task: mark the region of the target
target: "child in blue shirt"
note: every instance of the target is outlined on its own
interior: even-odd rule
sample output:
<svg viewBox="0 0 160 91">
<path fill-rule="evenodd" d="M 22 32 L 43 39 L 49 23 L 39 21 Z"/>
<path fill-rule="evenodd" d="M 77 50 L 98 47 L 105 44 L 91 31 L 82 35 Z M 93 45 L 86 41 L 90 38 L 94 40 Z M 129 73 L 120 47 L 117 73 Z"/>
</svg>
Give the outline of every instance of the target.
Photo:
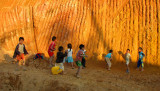
<svg viewBox="0 0 160 91">
<path fill-rule="evenodd" d="M 108 66 L 108 70 L 110 70 L 111 66 L 111 62 L 113 54 L 112 56 L 112 54 L 113 50 L 108 51 L 110 52 L 105 56 L 105 61 L 107 62 Z"/>
<path fill-rule="evenodd" d="M 138 50 L 139 50 L 139 58 L 137 64 L 137 70 L 139 70 L 140 65 L 142 68 L 142 72 L 144 69 L 143 70 L 144 66 L 143 60 L 144 56 L 145 56 L 143 52 L 142 53 L 143 50 L 140 46 Z"/>
</svg>

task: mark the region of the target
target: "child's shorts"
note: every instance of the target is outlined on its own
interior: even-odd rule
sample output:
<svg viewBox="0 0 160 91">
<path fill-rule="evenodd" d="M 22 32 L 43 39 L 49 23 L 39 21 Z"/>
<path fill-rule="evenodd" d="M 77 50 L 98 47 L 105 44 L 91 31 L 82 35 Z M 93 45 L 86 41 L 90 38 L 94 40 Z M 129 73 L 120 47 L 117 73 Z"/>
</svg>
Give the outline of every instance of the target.
<svg viewBox="0 0 160 91">
<path fill-rule="evenodd" d="M 72 63 L 73 62 L 73 58 L 71 57 L 67 57 L 66 61 L 69 63 Z"/>
<path fill-rule="evenodd" d="M 62 69 L 64 72 L 64 67 L 63 63 L 55 63 L 55 66 L 59 66 L 61 70 Z"/>
<path fill-rule="evenodd" d="M 25 60 L 24 54 L 19 54 L 21 55 L 17 55 L 16 59 L 19 61 L 24 60 Z"/>
<path fill-rule="evenodd" d="M 54 53 L 50 51 L 48 51 L 48 53 L 50 57 L 54 55 Z"/>
<path fill-rule="evenodd" d="M 126 59 L 126 65 L 129 65 L 129 61 L 130 63 L 129 59 Z"/>
<path fill-rule="evenodd" d="M 82 67 L 82 65 L 81 61 L 76 61 L 76 65 L 80 67 L 81 65 Z"/>
<path fill-rule="evenodd" d="M 106 61 L 109 67 L 111 67 L 111 62 L 109 58 L 107 57 L 105 57 L 105 61 Z"/>
</svg>

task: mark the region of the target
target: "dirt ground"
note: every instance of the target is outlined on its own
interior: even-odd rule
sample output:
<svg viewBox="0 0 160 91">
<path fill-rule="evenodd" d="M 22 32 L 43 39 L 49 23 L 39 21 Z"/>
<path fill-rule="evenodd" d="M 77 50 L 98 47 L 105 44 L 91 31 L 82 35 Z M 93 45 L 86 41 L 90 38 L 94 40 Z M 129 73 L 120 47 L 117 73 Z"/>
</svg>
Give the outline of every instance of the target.
<svg viewBox="0 0 160 91">
<path fill-rule="evenodd" d="M 65 64 L 65 69 L 66 75 L 52 75 L 49 67 L 47 62 L 43 60 L 38 60 L 34 61 L 32 59 L 28 60 L 26 68 L 27 68 L 27 72 L 22 70 L 18 71 L 15 70 L 16 66 L 16 64 L 14 64 L 5 60 L 1 60 L 0 63 L 0 91 L 160 91 L 160 67 L 153 66 L 149 65 L 145 65 L 145 69 L 144 72 L 138 71 L 136 69 L 136 64 L 134 63 L 131 64 L 131 71 L 128 75 L 125 71 L 125 63 L 113 63 L 111 71 L 107 71 L 106 66 L 105 68 L 106 64 L 104 61 L 95 61 L 87 60 L 87 68 L 82 70 L 81 73 L 82 78 L 77 78 L 74 76 L 77 70 L 77 68 L 73 69 L 67 64 Z"/>
</svg>

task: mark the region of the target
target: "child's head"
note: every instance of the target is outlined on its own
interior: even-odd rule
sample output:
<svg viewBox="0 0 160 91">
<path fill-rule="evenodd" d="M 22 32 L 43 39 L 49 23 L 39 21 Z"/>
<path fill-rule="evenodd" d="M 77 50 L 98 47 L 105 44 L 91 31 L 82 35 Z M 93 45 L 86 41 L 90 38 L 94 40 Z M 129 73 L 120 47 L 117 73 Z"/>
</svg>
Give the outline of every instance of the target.
<svg viewBox="0 0 160 91">
<path fill-rule="evenodd" d="M 82 50 L 84 50 L 84 45 L 82 44 L 78 47 Z"/>
<path fill-rule="evenodd" d="M 55 41 L 56 39 L 56 37 L 54 35 L 52 38 L 52 41 Z"/>
<path fill-rule="evenodd" d="M 70 42 L 68 45 L 68 48 L 72 49 L 72 44 Z"/>
<path fill-rule="evenodd" d="M 130 51 L 130 49 L 126 49 L 128 50 L 125 52 L 129 53 Z"/>
<path fill-rule="evenodd" d="M 22 37 L 19 38 L 19 43 L 22 44 L 23 44 L 24 40 L 24 38 Z"/>
<path fill-rule="evenodd" d="M 113 51 L 114 50 L 109 50 L 109 53 L 112 53 Z"/>
<path fill-rule="evenodd" d="M 60 52 L 63 51 L 63 47 L 61 45 L 58 49 Z"/>
<path fill-rule="evenodd" d="M 143 51 L 142 47 L 139 47 L 138 50 L 139 52 Z"/>
</svg>

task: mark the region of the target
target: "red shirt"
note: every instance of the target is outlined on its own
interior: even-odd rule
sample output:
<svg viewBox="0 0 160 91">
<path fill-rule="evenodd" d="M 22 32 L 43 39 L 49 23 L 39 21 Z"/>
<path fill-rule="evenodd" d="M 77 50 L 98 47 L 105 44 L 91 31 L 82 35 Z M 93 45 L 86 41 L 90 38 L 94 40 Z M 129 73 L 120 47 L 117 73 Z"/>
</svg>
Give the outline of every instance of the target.
<svg viewBox="0 0 160 91">
<path fill-rule="evenodd" d="M 83 50 L 79 50 L 76 56 L 76 61 L 82 61 L 82 58 L 84 58 L 80 55 L 83 55 Z"/>
<path fill-rule="evenodd" d="M 56 45 L 54 41 L 50 44 L 48 51 L 49 56 L 53 56 L 54 52 L 53 52 L 55 48 Z"/>
</svg>

